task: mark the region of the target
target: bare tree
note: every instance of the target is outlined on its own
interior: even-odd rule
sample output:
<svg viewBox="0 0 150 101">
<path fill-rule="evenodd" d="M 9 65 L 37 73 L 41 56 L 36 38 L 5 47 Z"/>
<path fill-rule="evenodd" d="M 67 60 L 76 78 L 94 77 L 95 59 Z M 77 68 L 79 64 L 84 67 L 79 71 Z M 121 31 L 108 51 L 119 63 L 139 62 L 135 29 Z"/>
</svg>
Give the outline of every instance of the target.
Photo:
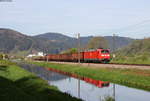
<svg viewBox="0 0 150 101">
<path fill-rule="evenodd" d="M 87 46 L 87 49 L 91 49 L 104 48 L 104 49 L 108 48 L 108 44 L 107 40 L 103 37 L 97 36 L 99 37 L 93 37 L 89 42 Z"/>
</svg>

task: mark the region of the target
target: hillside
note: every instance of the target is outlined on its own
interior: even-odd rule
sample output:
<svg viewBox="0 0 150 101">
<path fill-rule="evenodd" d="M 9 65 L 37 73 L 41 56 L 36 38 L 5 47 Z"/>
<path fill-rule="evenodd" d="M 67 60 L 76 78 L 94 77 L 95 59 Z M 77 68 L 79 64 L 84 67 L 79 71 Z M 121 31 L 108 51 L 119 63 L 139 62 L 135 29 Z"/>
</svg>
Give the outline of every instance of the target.
<svg viewBox="0 0 150 101">
<path fill-rule="evenodd" d="M 69 37 L 60 33 L 54 33 L 50 32 L 48 33 L 37 35 L 35 37 L 47 39 L 53 41 L 62 41 L 61 39 L 63 39 L 63 41 L 64 41 L 68 40 L 71 41 L 69 40 L 74 39 L 74 38 Z"/>
<path fill-rule="evenodd" d="M 22 34 L 22 33 L 9 29 L 2 29 L 1 27 L 0 32 L 0 51 L 6 53 L 18 53 L 22 55 L 25 54 L 31 53 L 35 51 L 54 51 L 52 50 L 50 49 L 55 46 L 55 43 L 53 42 L 48 41 L 50 40 L 44 40 L 41 38 L 36 38 Z"/>
<path fill-rule="evenodd" d="M 4 52 L 9 53 L 10 51 L 14 51 L 14 52 L 18 50 L 22 51 L 27 50 L 29 50 L 32 45 L 33 41 L 31 37 L 24 35 L 19 32 L 13 30 L 7 29 L 0 29 L 0 50 Z"/>
<path fill-rule="evenodd" d="M 46 34 L 41 34 L 34 37 L 39 38 L 41 38 L 48 39 L 54 42 L 58 42 L 64 44 L 66 45 L 64 46 L 71 47 L 77 47 L 78 40 L 76 38 L 70 37 L 67 36 L 59 33 L 44 33 Z M 116 36 L 115 39 L 115 50 L 118 50 L 116 49 L 121 48 L 127 45 L 133 41 L 134 39 L 126 37 L 124 37 Z M 94 36 L 88 36 L 86 37 L 82 37 L 80 38 L 81 46 L 82 48 L 86 46 L 88 43 L 93 37 Z M 104 36 L 104 38 L 108 41 L 109 45 L 109 47 L 112 51 L 113 47 L 113 37 L 111 36 Z"/>
<path fill-rule="evenodd" d="M 76 46 L 77 40 L 76 38 L 69 37 L 60 33 L 56 33 L 50 32 L 48 33 L 42 34 L 34 36 L 32 37 L 37 38 L 44 40 L 49 40 L 50 42 L 56 44 L 52 47 L 56 47 L 55 46 L 57 47 L 57 51 L 59 51 L 59 52 L 68 48 L 76 47 L 77 45 Z"/>
<path fill-rule="evenodd" d="M 38 51 L 42 51 L 46 53 L 57 53 L 63 50 L 65 50 L 69 48 L 75 47 L 76 46 L 76 42 L 75 44 L 74 40 L 78 40 L 77 39 L 65 36 L 65 35 L 54 33 L 48 33 L 40 36 L 28 36 L 16 31 L 9 29 L 1 28 L 0 31 L 0 52 L 9 53 L 19 53 L 21 55 L 30 53 Z"/>
<path fill-rule="evenodd" d="M 60 33 L 53 33 L 51 32 L 34 36 L 28 36 L 16 31 L 9 29 L 0 28 L 0 52 L 9 53 L 17 53 L 21 55 L 25 55 L 29 53 L 32 53 L 38 51 L 42 51 L 46 53 L 58 53 L 69 48 L 77 47 L 77 42 L 79 41 L 75 38 L 64 35 Z M 133 39 L 122 37 L 116 37 L 116 46 L 119 46 L 116 48 L 119 48 L 127 45 L 133 41 Z M 81 46 L 82 48 L 85 47 L 91 38 L 93 38 L 93 36 L 89 36 L 85 37 L 81 37 Z M 112 43 L 113 37 L 111 36 L 106 36 L 105 38 L 109 41 L 110 47 L 111 49 L 112 47 Z"/>
<path fill-rule="evenodd" d="M 127 37 L 125 37 L 115 36 L 114 40 L 115 39 L 114 45 L 115 44 L 115 50 L 116 50 L 123 47 L 128 45 L 129 44 L 134 41 L 134 39 Z M 110 49 L 113 50 L 114 44 L 113 46 L 113 37 L 111 36 L 105 36 L 105 39 L 108 41 Z"/>
<path fill-rule="evenodd" d="M 117 58 L 115 60 L 119 62 L 130 63 L 143 63 L 150 64 L 150 38 L 145 38 L 147 39 L 137 40 L 133 41 L 132 43 L 125 47 L 121 49 L 116 52 L 117 56 Z"/>
<path fill-rule="evenodd" d="M 144 54 L 142 53 L 146 52 L 150 53 L 150 38 L 145 38 L 147 39 L 137 40 L 133 41 L 133 42 L 124 48 L 121 49 L 117 52 L 124 53 L 124 55 L 130 56 L 128 55 Z"/>
</svg>

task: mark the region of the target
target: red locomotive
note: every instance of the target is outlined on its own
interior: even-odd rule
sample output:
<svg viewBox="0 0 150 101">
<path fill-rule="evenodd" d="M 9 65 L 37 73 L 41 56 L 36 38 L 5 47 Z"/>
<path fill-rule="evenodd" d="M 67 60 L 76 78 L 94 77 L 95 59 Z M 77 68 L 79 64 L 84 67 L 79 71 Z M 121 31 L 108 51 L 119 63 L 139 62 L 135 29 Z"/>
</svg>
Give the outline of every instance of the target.
<svg viewBox="0 0 150 101">
<path fill-rule="evenodd" d="M 84 61 L 87 62 L 97 62 L 108 63 L 110 60 L 110 53 L 108 49 L 98 49 L 94 50 L 86 51 L 84 53 Z"/>
<path fill-rule="evenodd" d="M 107 49 L 98 49 L 94 50 L 87 50 L 89 51 L 80 52 L 80 54 L 76 53 L 68 54 L 49 54 L 42 58 L 37 59 L 40 60 L 44 60 L 48 59 L 50 61 L 68 61 L 77 62 L 78 60 L 78 55 L 80 55 L 80 58 L 81 62 L 93 62 L 108 63 L 110 60 L 110 51 Z"/>
</svg>

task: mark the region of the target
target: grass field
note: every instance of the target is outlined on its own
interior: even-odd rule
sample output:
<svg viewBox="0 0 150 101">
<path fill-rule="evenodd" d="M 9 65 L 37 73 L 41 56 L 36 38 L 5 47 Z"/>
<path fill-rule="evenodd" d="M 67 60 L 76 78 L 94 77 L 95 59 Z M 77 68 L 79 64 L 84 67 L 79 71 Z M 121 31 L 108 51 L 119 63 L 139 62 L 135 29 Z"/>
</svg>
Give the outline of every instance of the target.
<svg viewBox="0 0 150 101">
<path fill-rule="evenodd" d="M 132 69 L 126 69 L 104 68 L 88 68 L 77 65 L 61 64 L 52 63 L 42 62 L 31 62 L 37 65 L 45 67 L 49 67 L 57 69 L 68 72 L 75 73 L 81 76 L 90 77 L 94 79 L 102 80 L 104 81 L 108 81 L 119 84 L 125 85 L 131 87 L 142 89 L 149 91 L 150 91 L 150 70 L 146 70 Z"/>
<path fill-rule="evenodd" d="M 122 64 L 120 63 L 131 64 L 150 64 L 150 58 L 142 57 L 137 56 L 129 57 L 125 57 L 121 56 L 123 57 L 118 57 L 116 58 L 111 60 L 111 63 L 119 63 Z M 147 57 L 149 57 L 148 55 Z"/>
<path fill-rule="evenodd" d="M 81 101 L 77 99 L 70 96 L 70 95 L 63 93 L 60 92 L 57 88 L 53 86 L 49 86 L 47 82 L 47 81 L 41 79 L 37 77 L 33 74 L 32 74 L 17 66 L 13 63 L 6 61 L 0 61 L 0 101 Z"/>
</svg>

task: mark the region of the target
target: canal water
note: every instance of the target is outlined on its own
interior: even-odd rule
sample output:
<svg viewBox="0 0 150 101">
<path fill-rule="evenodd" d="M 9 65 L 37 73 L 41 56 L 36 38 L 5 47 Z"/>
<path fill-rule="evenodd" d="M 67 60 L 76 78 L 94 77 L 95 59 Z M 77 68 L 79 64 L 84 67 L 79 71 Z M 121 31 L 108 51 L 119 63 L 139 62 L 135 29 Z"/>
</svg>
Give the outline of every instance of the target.
<svg viewBox="0 0 150 101">
<path fill-rule="evenodd" d="M 50 85 L 52 85 L 57 86 L 60 91 L 70 94 L 70 95 L 81 99 L 85 101 L 107 101 L 105 100 L 109 98 L 114 99 L 110 101 L 150 101 L 150 92 L 133 88 L 130 88 L 128 87 L 110 83 L 111 84 L 107 87 L 100 88 L 94 85 L 88 83 L 84 81 L 80 80 L 76 78 L 71 77 L 54 72 L 46 70 L 45 68 L 39 67 L 34 65 L 26 64 L 19 64 L 20 66 L 26 70 L 27 70 L 35 74 L 43 79 L 47 80 Z"/>
</svg>

